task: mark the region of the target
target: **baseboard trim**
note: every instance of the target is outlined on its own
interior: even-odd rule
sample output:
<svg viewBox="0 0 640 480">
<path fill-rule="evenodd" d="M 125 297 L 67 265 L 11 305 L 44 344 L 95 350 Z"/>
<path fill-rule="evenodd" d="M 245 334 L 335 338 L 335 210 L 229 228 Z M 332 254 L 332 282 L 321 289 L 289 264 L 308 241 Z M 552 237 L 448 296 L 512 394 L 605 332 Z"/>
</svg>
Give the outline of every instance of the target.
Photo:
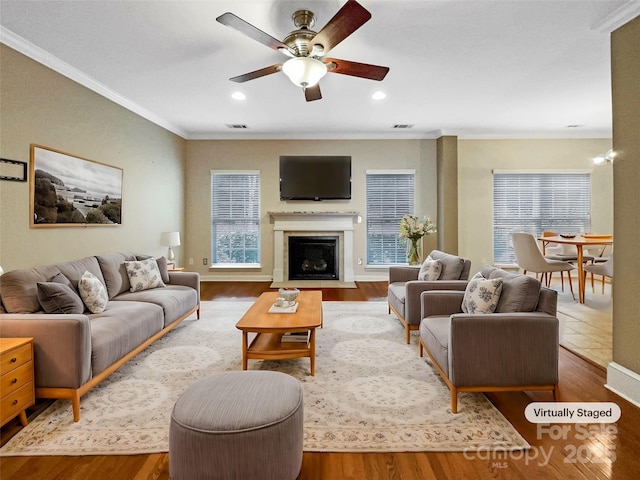
<svg viewBox="0 0 640 480">
<path fill-rule="evenodd" d="M 608 364 L 607 373 L 607 381 L 605 387 L 638 407 L 640 407 L 640 374 L 614 362 Z"/>
</svg>

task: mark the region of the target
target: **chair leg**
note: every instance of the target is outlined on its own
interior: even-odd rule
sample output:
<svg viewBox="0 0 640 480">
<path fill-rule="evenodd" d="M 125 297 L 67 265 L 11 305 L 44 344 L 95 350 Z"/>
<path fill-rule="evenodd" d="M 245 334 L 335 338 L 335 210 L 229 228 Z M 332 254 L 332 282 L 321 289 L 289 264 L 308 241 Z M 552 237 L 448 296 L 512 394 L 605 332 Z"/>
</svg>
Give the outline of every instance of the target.
<svg viewBox="0 0 640 480">
<path fill-rule="evenodd" d="M 595 293 L 594 284 L 594 275 L 595 274 L 591 273 L 591 279 L 592 293 Z"/>
<path fill-rule="evenodd" d="M 545 273 L 546 279 L 546 286 L 550 288 L 551 280 L 553 272 L 547 272 L 549 273 Z"/>
<path fill-rule="evenodd" d="M 560 271 L 561 281 L 561 286 L 563 293 L 564 291 L 564 278 L 563 273 L 564 272 Z"/>
<path fill-rule="evenodd" d="M 602 292 L 603 296 L 605 292 L 605 279 L 606 279 L 604 275 L 602 277 Z"/>
<path fill-rule="evenodd" d="M 576 298 L 574 296 L 574 293 L 572 285 L 571 272 L 568 272 L 568 277 L 570 289 L 572 296 L 572 298 Z"/>
</svg>

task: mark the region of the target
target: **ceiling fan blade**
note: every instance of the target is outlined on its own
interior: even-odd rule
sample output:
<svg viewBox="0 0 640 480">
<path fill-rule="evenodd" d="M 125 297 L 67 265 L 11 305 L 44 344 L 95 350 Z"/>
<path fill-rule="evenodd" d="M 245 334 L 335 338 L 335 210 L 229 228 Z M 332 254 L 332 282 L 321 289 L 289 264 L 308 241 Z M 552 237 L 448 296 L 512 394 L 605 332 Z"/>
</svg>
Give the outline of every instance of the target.
<svg viewBox="0 0 640 480">
<path fill-rule="evenodd" d="M 282 51 L 282 49 L 289 51 L 289 47 L 280 41 L 230 12 L 226 12 L 215 19 L 220 23 L 235 29 L 249 37 L 270 48 L 277 51 Z"/>
<path fill-rule="evenodd" d="M 319 84 L 314 85 L 316 86 L 305 88 L 304 90 L 305 98 L 307 102 L 318 100 L 322 98 L 322 97 Z"/>
<path fill-rule="evenodd" d="M 318 44 L 322 45 L 325 54 L 354 32 L 371 18 L 371 13 L 354 0 L 349 0 L 310 42 L 310 52 L 314 44 Z"/>
<path fill-rule="evenodd" d="M 277 64 L 268 67 L 231 78 L 230 80 L 238 83 L 242 83 L 251 80 L 264 76 L 271 74 L 276 73 L 280 71 L 282 66 L 281 64 Z"/>
<path fill-rule="evenodd" d="M 383 80 L 386 75 L 389 71 L 389 67 L 367 64 L 332 58 L 327 58 L 323 60 L 327 67 L 329 72 L 343 74 L 379 81 Z"/>
</svg>

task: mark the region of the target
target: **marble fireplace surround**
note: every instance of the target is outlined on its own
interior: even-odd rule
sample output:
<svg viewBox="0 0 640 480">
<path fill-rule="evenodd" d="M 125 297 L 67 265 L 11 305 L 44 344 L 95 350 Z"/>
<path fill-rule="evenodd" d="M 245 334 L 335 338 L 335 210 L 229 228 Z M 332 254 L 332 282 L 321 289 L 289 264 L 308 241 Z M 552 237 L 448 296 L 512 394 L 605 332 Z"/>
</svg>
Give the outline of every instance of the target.
<svg viewBox="0 0 640 480">
<path fill-rule="evenodd" d="M 337 282 L 342 284 L 354 284 L 354 253 L 353 236 L 354 222 L 359 214 L 355 212 L 268 212 L 273 222 L 274 242 L 274 255 L 273 286 L 286 285 L 288 281 L 288 236 L 337 236 L 339 245 L 339 278 Z M 333 280 L 320 280 L 318 281 L 301 281 L 306 284 L 300 286 L 314 285 L 321 286 L 325 283 L 337 283 Z"/>
</svg>

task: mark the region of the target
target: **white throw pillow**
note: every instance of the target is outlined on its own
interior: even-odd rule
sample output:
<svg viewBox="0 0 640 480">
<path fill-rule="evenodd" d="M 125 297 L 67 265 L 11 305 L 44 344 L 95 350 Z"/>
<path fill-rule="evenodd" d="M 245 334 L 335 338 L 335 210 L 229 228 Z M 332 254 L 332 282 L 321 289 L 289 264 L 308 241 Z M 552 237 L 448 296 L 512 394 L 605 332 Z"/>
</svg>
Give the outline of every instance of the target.
<svg viewBox="0 0 640 480">
<path fill-rule="evenodd" d="M 108 295 L 105 287 L 97 277 L 88 271 L 85 271 L 78 283 L 78 290 L 83 301 L 87 308 L 93 313 L 100 313 L 104 310 L 108 301 Z"/>
<path fill-rule="evenodd" d="M 433 281 L 438 280 L 441 274 L 442 270 L 442 262 L 439 260 L 433 260 L 429 255 L 423 263 L 418 274 L 418 280 L 427 281 Z"/>
<path fill-rule="evenodd" d="M 156 259 L 152 257 L 141 261 L 126 261 L 124 262 L 131 286 L 130 289 L 131 292 L 136 292 L 158 287 L 165 287 L 161 275 Z"/>
<path fill-rule="evenodd" d="M 503 282 L 503 278 L 485 279 L 479 271 L 470 281 L 466 288 L 462 304 L 462 309 L 463 313 L 478 314 L 494 313 L 500 298 Z"/>
</svg>

